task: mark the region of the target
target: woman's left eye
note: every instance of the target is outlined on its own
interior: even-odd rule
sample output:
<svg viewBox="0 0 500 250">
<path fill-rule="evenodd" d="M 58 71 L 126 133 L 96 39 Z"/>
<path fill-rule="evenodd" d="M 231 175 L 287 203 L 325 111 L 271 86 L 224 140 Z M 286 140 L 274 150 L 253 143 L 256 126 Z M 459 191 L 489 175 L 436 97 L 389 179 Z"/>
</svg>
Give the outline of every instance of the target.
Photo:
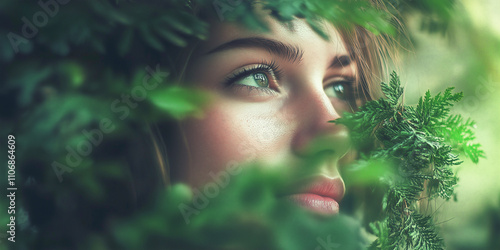
<svg viewBox="0 0 500 250">
<path fill-rule="evenodd" d="M 351 98 L 350 94 L 350 90 L 349 90 L 351 82 L 347 81 L 337 81 L 325 87 L 325 92 L 327 96 L 340 99 L 341 100 L 347 101 Z"/>
</svg>

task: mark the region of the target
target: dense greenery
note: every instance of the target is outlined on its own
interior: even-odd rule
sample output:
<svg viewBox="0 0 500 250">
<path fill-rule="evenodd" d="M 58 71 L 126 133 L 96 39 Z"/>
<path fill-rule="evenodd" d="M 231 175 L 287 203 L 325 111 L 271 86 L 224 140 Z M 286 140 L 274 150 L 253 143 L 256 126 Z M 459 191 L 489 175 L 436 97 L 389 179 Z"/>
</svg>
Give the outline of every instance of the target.
<svg viewBox="0 0 500 250">
<path fill-rule="evenodd" d="M 453 87 L 433 97 L 428 90 L 415 107 L 403 104 L 403 88 L 397 75 L 393 73 L 389 84 L 381 83 L 385 98 L 369 102 L 360 108 L 359 112 L 346 114 L 333 122 L 350 127 L 352 140 L 361 152 L 370 151 L 355 163 L 355 174 L 362 176 L 371 176 L 365 172 L 376 173 L 371 175 L 387 186 L 383 201 L 383 209 L 386 215 L 384 220 L 370 225 L 379 239 L 371 246 L 377 249 L 444 249 L 443 241 L 435 231 L 431 216 L 420 212 L 425 210 L 425 204 L 438 197 L 448 200 L 454 195 L 454 188 L 458 180 L 452 167 L 461 163 L 455 152 L 462 152 L 476 164 L 480 157 L 484 157 L 484 152 L 479 149 L 479 144 L 474 144 L 473 122 L 468 120 L 464 123 L 461 115 L 450 115 L 450 107 L 462 98 L 462 93 L 452 94 Z"/>
<path fill-rule="evenodd" d="M 195 14 L 198 9 L 214 9 L 221 20 L 237 21 L 256 29 L 267 29 L 253 13 L 250 1 L 169 0 L 129 1 L 107 0 L 81 1 L 41 1 L 52 5 L 40 5 L 38 1 L 24 2 L 4 0 L 0 4 L 0 77 L 1 121 L 0 134 L 3 139 L 8 133 L 16 135 L 17 174 L 18 198 L 16 245 L 10 244 L 0 233 L 0 249 L 10 246 L 20 249 L 67 249 L 140 248 L 182 244 L 195 249 L 214 247 L 234 247 L 236 243 L 261 249 L 321 249 L 323 242 L 330 242 L 329 247 L 344 247 L 361 248 L 358 222 L 343 216 L 324 224 L 300 211 L 291 210 L 268 198 L 272 189 L 283 179 L 272 173 L 251 172 L 230 183 L 237 188 L 224 189 L 225 194 L 219 196 L 190 223 L 184 223 L 177 207 L 168 205 L 186 201 L 193 195 L 183 185 L 152 193 L 149 199 L 134 202 L 129 178 L 127 154 L 130 146 L 148 131 L 148 123 L 200 114 L 204 105 L 210 98 L 200 92 L 181 86 L 176 73 L 184 69 L 178 63 L 179 53 L 191 43 L 206 38 L 209 25 Z M 401 209 L 400 202 L 407 202 L 406 208 L 416 211 L 416 195 L 428 182 L 426 191 L 446 198 L 451 196 L 456 178 L 449 170 L 449 165 L 457 162 L 449 153 L 450 147 L 463 150 L 474 160 L 480 156 L 476 147 L 466 144 L 472 139 L 470 129 L 472 123 L 438 110 L 442 102 L 454 101 L 458 96 L 447 92 L 439 98 L 425 98 L 413 117 L 407 117 L 397 96 L 390 96 L 395 87 L 386 90 L 389 98 L 383 107 L 389 117 L 376 117 L 364 125 L 372 125 L 387 118 L 390 126 L 378 137 L 386 148 L 399 145 L 394 151 L 375 151 L 364 158 L 403 158 L 408 155 L 423 163 L 421 172 L 433 161 L 436 173 L 415 177 L 417 173 L 411 171 L 401 179 L 382 179 L 389 187 L 385 201 L 388 218 L 374 226 L 380 247 L 392 245 L 401 238 L 407 246 L 419 246 L 418 240 L 423 238 L 423 244 L 440 244 L 428 218 Z M 277 19 L 286 22 L 295 16 L 305 18 L 319 34 L 324 34 L 314 21 L 324 17 L 336 25 L 358 24 L 375 33 L 396 34 L 388 14 L 372 7 L 365 1 L 291 0 L 287 1 L 271 1 L 265 4 Z M 392 14 L 401 15 L 417 9 L 429 15 L 426 27 L 444 27 L 453 1 L 396 1 L 386 1 Z M 75 149 L 88 139 L 83 132 L 99 128 L 103 120 L 108 121 L 109 133 L 104 133 L 102 143 L 93 146 L 89 155 L 67 164 L 68 149 Z M 425 232 L 416 236 L 408 235 L 412 230 L 403 230 L 401 235 L 390 234 L 403 225 L 389 223 L 402 214 L 410 223 L 404 225 L 421 225 Z M 154 79 L 152 88 L 146 90 L 146 97 L 127 107 L 123 98 L 144 89 L 144 79 Z M 387 144 L 383 137 L 397 135 L 401 143 L 418 143 L 424 153 L 409 154 L 412 145 Z M 264 190 L 251 199 L 231 199 L 249 188 Z M 235 230 L 256 222 L 263 222 L 250 232 Z M 230 217 L 237 222 L 229 225 L 220 222 Z M 4 226 L 9 219 L 1 212 L 0 221 Z M 227 231 L 235 231 L 234 238 L 227 238 Z M 3 194 L 0 207 L 8 207 Z M 1 177 L 0 183 L 3 188 L 7 179 Z M 405 189 L 399 183 L 413 183 Z M 449 138 L 444 143 L 434 137 Z M 412 130 L 400 134 L 402 128 Z M 248 211 L 238 215 L 233 214 L 239 211 Z M 417 125 L 404 124 L 408 120 Z M 405 165 L 404 170 L 413 169 Z"/>
<path fill-rule="evenodd" d="M 316 216 L 288 203 L 284 200 L 276 199 L 279 190 L 290 185 L 292 180 L 298 180 L 305 172 L 293 173 L 287 167 L 261 168 L 254 166 L 241 166 L 236 175 L 227 180 L 227 185 L 217 181 L 194 191 L 182 184 L 178 184 L 161 193 L 153 208 L 114 225 L 114 236 L 121 249 L 134 249 L 155 248 L 168 245 L 167 249 L 284 249 L 291 250 L 314 249 L 365 249 L 368 243 L 362 236 L 359 222 L 349 216 L 326 217 Z"/>
</svg>

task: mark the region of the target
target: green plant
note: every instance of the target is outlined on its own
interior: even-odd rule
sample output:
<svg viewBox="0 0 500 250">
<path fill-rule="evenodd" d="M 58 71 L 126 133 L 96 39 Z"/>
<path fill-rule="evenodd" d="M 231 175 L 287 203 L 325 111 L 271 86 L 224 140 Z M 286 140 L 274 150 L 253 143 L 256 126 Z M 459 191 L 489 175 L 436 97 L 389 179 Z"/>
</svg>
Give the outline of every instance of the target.
<svg viewBox="0 0 500 250">
<path fill-rule="evenodd" d="M 156 210 L 145 205 L 137 207 L 130 199 L 134 195 L 128 182 L 126 146 L 149 128 L 146 123 L 160 121 L 166 118 L 178 119 L 199 114 L 205 103 L 201 93 L 181 86 L 175 76 L 178 54 L 191 42 L 206 39 L 209 25 L 195 14 L 196 8 L 214 8 L 215 0 L 128 1 L 119 0 L 71 1 L 40 1 L 24 2 L 5 0 L 0 2 L 0 64 L 1 134 L 14 133 L 17 139 L 18 185 L 24 185 L 18 197 L 21 210 L 29 219 L 19 225 L 17 248 L 21 249 L 88 248 L 112 248 L 127 241 L 123 238 L 113 241 L 114 227 L 110 226 L 117 220 L 123 222 L 137 214 L 141 215 Z M 320 16 L 337 25 L 359 24 L 375 33 L 394 33 L 387 14 L 370 6 L 367 1 L 294 0 L 290 1 L 269 1 L 264 7 L 273 10 L 275 17 L 286 23 L 294 17 L 304 17 L 316 31 L 323 34 L 315 22 Z M 64 163 L 68 154 L 67 148 L 74 148 L 88 140 L 82 132 L 99 128 L 105 118 L 113 132 L 103 134 L 102 144 L 94 145 L 88 156 L 73 165 Z M 265 28 L 255 16 L 249 1 L 233 6 L 236 1 L 223 1 L 221 7 L 229 7 L 230 11 L 223 13 L 225 18 L 241 22 L 251 28 Z M 147 76 L 158 84 L 136 108 L 127 107 L 122 100 L 122 94 L 130 95 L 133 90 L 141 87 Z M 427 13 L 446 9 L 450 1 L 427 1 L 422 5 Z M 399 5 L 420 5 L 413 1 L 397 1 Z M 38 3 L 53 3 L 49 12 Z M 120 112 L 113 111 L 113 105 L 118 99 Z M 154 213 L 160 220 L 162 212 Z M 463 144 L 457 136 L 455 143 Z M 1 178 L 0 183 L 4 186 L 5 178 Z M 6 221 L 3 213 L 1 220 Z"/>
<path fill-rule="evenodd" d="M 484 155 L 479 144 L 473 143 L 474 137 L 473 129 L 474 123 L 470 120 L 464 121 L 460 115 L 450 115 L 450 107 L 462 98 L 462 93 L 452 94 L 453 88 L 449 88 L 433 97 L 428 90 L 415 107 L 403 104 L 403 92 L 398 75 L 393 71 L 389 84 L 381 83 L 385 97 L 375 101 L 371 101 L 362 106 L 358 112 L 346 114 L 333 122 L 346 125 L 350 129 L 352 140 L 360 152 L 364 152 L 360 161 L 356 163 L 356 170 L 350 174 L 365 176 L 367 171 L 373 173 L 373 168 L 380 169 L 371 175 L 386 186 L 383 201 L 384 220 L 371 224 L 372 229 L 378 238 L 371 246 L 376 249 L 444 249 L 443 241 L 436 231 L 431 216 L 420 213 L 420 203 L 427 202 L 438 197 L 447 200 L 454 196 L 454 188 L 458 180 L 452 167 L 461 163 L 456 153 L 461 151 L 475 163 Z"/>
</svg>

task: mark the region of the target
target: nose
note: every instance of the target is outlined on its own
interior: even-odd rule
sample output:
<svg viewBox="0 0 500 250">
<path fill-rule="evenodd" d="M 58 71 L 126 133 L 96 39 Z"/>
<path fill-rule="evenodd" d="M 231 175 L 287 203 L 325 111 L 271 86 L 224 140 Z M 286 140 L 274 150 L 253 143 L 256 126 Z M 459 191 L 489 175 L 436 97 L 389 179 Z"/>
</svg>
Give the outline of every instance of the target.
<svg viewBox="0 0 500 250">
<path fill-rule="evenodd" d="M 331 101 L 322 88 L 318 88 L 302 92 L 303 93 L 296 100 L 296 105 L 299 122 L 299 127 L 294 136 L 292 143 L 292 150 L 297 156 L 304 157 L 313 157 L 317 155 L 326 154 L 337 159 L 345 155 L 350 150 L 350 142 L 347 129 L 345 126 L 329 122 L 340 117 L 339 111 L 335 110 L 334 106 Z"/>
</svg>

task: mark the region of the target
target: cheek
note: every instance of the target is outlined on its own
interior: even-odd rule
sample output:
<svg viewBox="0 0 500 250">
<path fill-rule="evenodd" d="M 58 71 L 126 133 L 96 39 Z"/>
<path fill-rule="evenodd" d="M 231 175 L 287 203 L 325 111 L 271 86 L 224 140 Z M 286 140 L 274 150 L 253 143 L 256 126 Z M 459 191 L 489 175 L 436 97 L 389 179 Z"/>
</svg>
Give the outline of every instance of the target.
<svg viewBox="0 0 500 250">
<path fill-rule="evenodd" d="M 277 103 L 248 103 L 232 101 L 220 101 L 212 106 L 205 114 L 205 118 L 201 120 L 188 120 L 183 123 L 184 131 L 189 148 L 190 165 L 189 182 L 194 185 L 198 185 L 209 180 L 210 172 L 216 173 L 223 170 L 236 162 L 241 163 L 257 160 L 265 162 L 271 162 L 277 159 L 281 159 L 288 154 L 292 137 L 293 125 L 291 118 L 279 110 Z"/>
</svg>

